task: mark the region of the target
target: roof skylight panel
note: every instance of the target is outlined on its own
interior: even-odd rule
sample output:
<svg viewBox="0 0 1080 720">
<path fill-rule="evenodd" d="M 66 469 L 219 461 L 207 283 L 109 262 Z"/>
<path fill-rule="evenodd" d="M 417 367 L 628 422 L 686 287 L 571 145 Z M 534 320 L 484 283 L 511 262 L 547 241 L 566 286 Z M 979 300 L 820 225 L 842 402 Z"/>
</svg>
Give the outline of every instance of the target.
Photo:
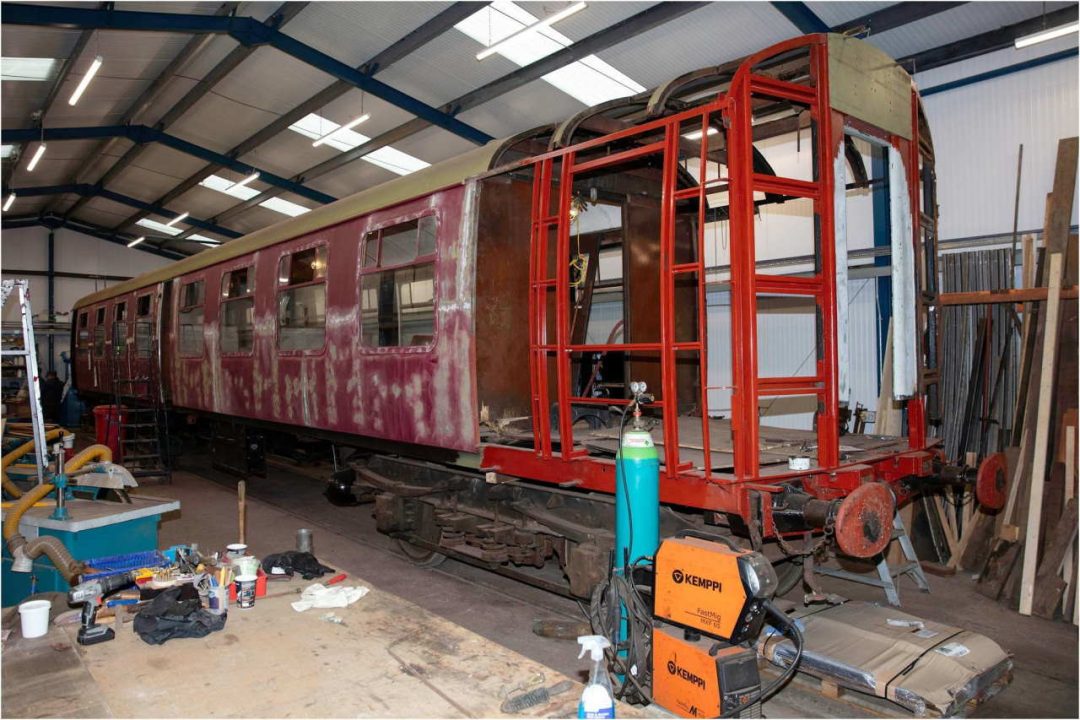
<svg viewBox="0 0 1080 720">
<path fill-rule="evenodd" d="M 156 231 L 171 236 L 179 235 L 183 229 L 172 226 L 147 218 L 137 220 L 136 224 Z M 191 234 L 188 238 L 199 242 L 203 244 L 215 246 L 221 244 L 220 241 L 204 236 L 197 234 Z"/>
<path fill-rule="evenodd" d="M 4 81 L 45 81 L 54 77 L 58 63 L 57 59 L 49 58 L 17 57 L 1 57 L 0 62 L 0 78 Z"/>
<path fill-rule="evenodd" d="M 217 175 L 210 175 L 202 181 L 200 185 L 242 200 L 248 200 L 260 194 L 261 191 Z M 311 209 L 278 197 L 274 197 L 260 203 L 259 206 L 293 217 L 309 212 Z"/>
<path fill-rule="evenodd" d="M 364 155 L 360 159 L 400 175 L 405 175 L 430 166 L 427 162 L 391 147 L 387 146 Z M 324 137 L 338 129 L 341 125 L 317 114 L 311 113 L 290 126 L 290 130 L 313 139 Z M 344 129 L 325 141 L 325 145 L 344 152 L 368 142 L 371 138 L 351 129 Z"/>
<path fill-rule="evenodd" d="M 646 88 L 594 55 L 590 55 L 543 76 L 545 81 L 590 107 L 612 99 L 643 92 Z M 486 47 L 493 45 L 540 20 L 509 0 L 499 0 L 473 14 L 454 27 Z M 550 27 L 540 27 L 536 31 L 524 34 L 510 42 L 496 53 L 520 66 L 525 66 L 573 44 L 570 39 Z"/>
</svg>

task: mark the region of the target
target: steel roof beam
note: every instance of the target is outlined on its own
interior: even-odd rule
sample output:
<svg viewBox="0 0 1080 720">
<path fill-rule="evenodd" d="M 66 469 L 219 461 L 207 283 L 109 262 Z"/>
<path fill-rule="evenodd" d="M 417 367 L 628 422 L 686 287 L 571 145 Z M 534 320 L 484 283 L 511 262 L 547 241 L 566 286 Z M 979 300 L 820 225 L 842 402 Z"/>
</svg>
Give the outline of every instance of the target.
<svg viewBox="0 0 1080 720">
<path fill-rule="evenodd" d="M 624 42 L 708 4 L 704 2 L 662 2 L 537 61 L 512 72 L 441 106 L 440 110 L 457 113 L 476 106 L 521 87 L 551 72 L 587 56 Z M 430 127 L 430 123 L 417 117 L 374 138 L 366 143 L 295 175 L 293 179 L 302 178 L 307 181 L 335 170 L 369 153 L 398 141 Z M 278 194 L 276 188 L 264 192 L 217 215 L 217 220 L 232 217 Z"/>
<path fill-rule="evenodd" d="M 968 59 L 1013 46 L 1016 39 L 1047 29 L 1078 21 L 1078 6 L 1074 4 L 1068 7 L 994 30 L 962 40 L 950 43 L 902 58 L 897 62 L 913 74 Z"/>
<path fill-rule="evenodd" d="M 160 129 L 167 129 L 208 93 L 213 87 L 235 69 L 255 51 L 255 47 L 240 45 L 234 49 L 191 88 L 155 125 Z M 131 165 L 142 151 L 142 147 L 137 144 L 127 150 L 124 155 L 99 177 L 96 183 L 105 186 Z M 285 2 L 263 24 L 279 27 L 289 22 L 307 6 L 306 2 Z M 70 216 L 88 202 L 85 197 L 72 206 L 65 214 Z M 232 16 L 221 14 L 207 17 L 228 21 Z"/>
<path fill-rule="evenodd" d="M 358 68 L 362 72 L 374 74 L 390 66 L 439 36 L 488 3 L 457 2 L 373 57 Z M 354 88 L 353 84 L 338 80 L 273 121 L 255 134 L 225 153 L 230 158 L 240 158 L 261 146 L 307 115 L 323 107 Z M 183 181 L 157 200 L 157 204 L 166 205 L 198 185 L 222 166 L 216 163 L 210 163 Z M 141 211 L 130 216 L 117 225 L 116 229 L 125 228 L 145 216 Z"/>
<path fill-rule="evenodd" d="M 179 73 L 214 39 L 214 35 L 199 35 L 190 39 L 181 50 L 142 92 L 117 121 L 117 125 L 130 124 L 156 100 L 167 84 Z M 108 139 L 98 142 L 87 154 L 87 158 L 108 157 L 109 151 L 118 139 Z M 221 5 L 215 13 L 220 16 L 234 13 L 239 3 L 235 2 L 228 2 Z M 70 175 L 67 182 L 75 182 L 80 179 L 80 175 L 93 165 L 92 161 Z M 51 211 L 57 201 L 53 199 L 46 207 L 46 212 Z"/>
<path fill-rule="evenodd" d="M 179 214 L 157 205 L 150 203 L 92 184 L 77 184 L 25 187 L 17 189 L 17 197 L 31 197 L 64 194 L 75 194 L 85 197 L 101 197 L 122 204 L 146 210 L 167 220 L 171 220 Z M 188 216 L 183 223 L 230 238 L 240 237 L 244 234 L 210 221 Z M 170 240 L 177 240 L 180 236 L 172 236 Z M 4 194 L 11 192 L 5 188 Z"/>
<path fill-rule="evenodd" d="M 106 11 L 72 7 L 11 4 L 4 8 L 3 22 L 9 24 L 112 29 L 121 30 L 227 34 L 246 46 L 269 45 L 324 72 L 347 82 L 433 124 L 479 145 L 493 139 L 489 135 L 362 72 L 320 51 L 250 17 L 224 17 L 155 12 L 111 10 Z"/>
<path fill-rule="evenodd" d="M 832 27 L 831 32 L 845 34 L 878 35 L 965 4 L 965 2 L 927 2 L 907 1 L 894 4 L 879 10 Z"/>
<path fill-rule="evenodd" d="M 772 6 L 787 18 L 801 33 L 808 34 L 829 32 L 830 28 L 803 2 L 771 2 Z"/>
<path fill-rule="evenodd" d="M 0 130 L 0 139 L 4 143 L 25 142 L 43 136 L 46 141 L 63 141 L 108 138 L 126 138 L 140 147 L 148 143 L 158 143 L 200 159 L 209 161 L 247 175 L 258 172 L 260 179 L 288 191 L 323 204 L 334 202 L 337 198 L 257 167 L 180 138 L 153 127 L 142 125 L 116 125 L 96 127 L 30 128 Z M 96 185 L 105 185 L 102 180 Z"/>
<path fill-rule="evenodd" d="M 12 229 L 39 226 L 54 229 L 65 227 L 84 234 L 112 243 L 126 245 L 133 240 L 134 236 L 123 237 L 109 229 L 84 221 L 65 218 L 55 214 L 48 213 L 39 215 L 10 217 L 4 216 L 0 224 L 3 229 Z M 182 253 L 172 251 L 144 242 L 131 249 L 167 258 L 171 260 L 178 260 L 189 256 Z"/>
</svg>

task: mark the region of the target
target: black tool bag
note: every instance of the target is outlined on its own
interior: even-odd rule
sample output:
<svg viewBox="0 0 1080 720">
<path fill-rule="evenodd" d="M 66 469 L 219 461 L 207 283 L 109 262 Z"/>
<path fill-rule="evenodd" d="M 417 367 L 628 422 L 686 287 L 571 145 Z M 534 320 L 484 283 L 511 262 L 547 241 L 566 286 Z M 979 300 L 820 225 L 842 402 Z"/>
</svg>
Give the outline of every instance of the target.
<svg viewBox="0 0 1080 720">
<path fill-rule="evenodd" d="M 272 574 L 272 568 L 277 567 L 283 569 L 288 576 L 298 572 L 304 580 L 309 580 L 327 574 L 335 572 L 334 568 L 323 565 L 311 553 L 295 551 L 289 551 L 270 555 L 262 560 L 262 568 L 268 575 Z"/>
<path fill-rule="evenodd" d="M 224 627 L 228 614 L 215 615 L 202 608 L 197 592 L 191 584 L 183 584 L 163 591 L 136 615 L 134 622 L 134 630 L 147 644 L 162 644 L 173 638 L 197 638 L 205 636 Z"/>
</svg>

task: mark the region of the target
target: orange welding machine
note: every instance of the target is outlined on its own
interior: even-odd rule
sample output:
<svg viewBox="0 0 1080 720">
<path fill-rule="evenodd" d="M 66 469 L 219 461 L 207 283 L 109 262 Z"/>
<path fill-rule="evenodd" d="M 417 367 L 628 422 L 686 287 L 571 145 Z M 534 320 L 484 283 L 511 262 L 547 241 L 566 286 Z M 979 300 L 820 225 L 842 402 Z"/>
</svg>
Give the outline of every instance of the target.
<svg viewBox="0 0 1080 720">
<path fill-rule="evenodd" d="M 760 553 L 740 548 L 726 537 L 688 533 L 663 541 L 654 559 L 654 616 L 652 636 L 652 701 L 683 717 L 758 717 L 761 702 L 788 681 L 801 657 L 802 637 L 793 621 L 775 607 L 771 601 L 778 583 L 771 563 Z M 751 646 L 761 632 L 767 614 L 772 624 L 791 636 L 797 650 L 794 662 L 769 687 L 762 691 L 755 650 Z"/>
</svg>

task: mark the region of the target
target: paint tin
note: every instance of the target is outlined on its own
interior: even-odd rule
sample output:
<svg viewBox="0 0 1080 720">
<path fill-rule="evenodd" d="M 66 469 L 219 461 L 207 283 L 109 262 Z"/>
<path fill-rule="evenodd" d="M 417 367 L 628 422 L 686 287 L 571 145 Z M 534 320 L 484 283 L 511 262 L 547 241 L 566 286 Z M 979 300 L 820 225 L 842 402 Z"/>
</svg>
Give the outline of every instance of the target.
<svg viewBox="0 0 1080 720">
<path fill-rule="evenodd" d="M 228 611 L 229 596 L 228 587 L 218 585 L 210 588 L 208 599 L 208 609 L 211 614 L 218 615 L 224 614 Z"/>
<path fill-rule="evenodd" d="M 313 534 L 312 530 L 305 528 L 300 528 L 296 534 L 296 548 L 298 552 L 313 553 Z"/>
<path fill-rule="evenodd" d="M 246 575 L 235 578 L 237 603 L 238 607 L 246 609 L 254 606 L 255 600 L 257 575 Z"/>
<path fill-rule="evenodd" d="M 241 543 L 234 543 L 226 546 L 226 555 L 229 560 L 234 560 L 245 555 L 248 545 Z"/>
</svg>

